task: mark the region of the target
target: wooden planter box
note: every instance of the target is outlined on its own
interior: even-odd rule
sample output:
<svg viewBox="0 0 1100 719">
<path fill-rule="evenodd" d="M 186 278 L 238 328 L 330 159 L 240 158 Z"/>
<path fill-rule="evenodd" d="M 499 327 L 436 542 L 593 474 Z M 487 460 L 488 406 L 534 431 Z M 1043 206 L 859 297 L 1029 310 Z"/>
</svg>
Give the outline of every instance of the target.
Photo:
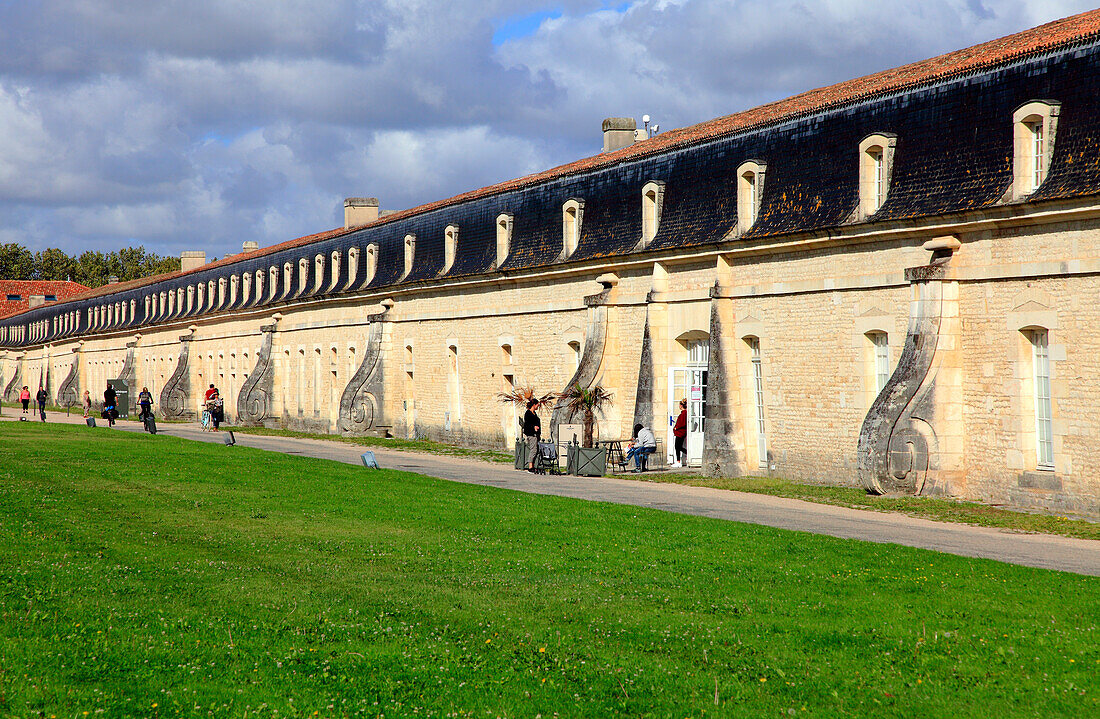
<svg viewBox="0 0 1100 719">
<path fill-rule="evenodd" d="M 527 469 L 529 458 L 528 446 L 524 439 L 517 439 L 515 445 L 515 460 L 514 469 L 521 470 Z"/>
<path fill-rule="evenodd" d="M 606 448 L 586 448 L 571 444 L 568 449 L 567 460 L 567 474 L 582 476 L 603 476 L 606 472 L 606 461 L 607 455 Z"/>
</svg>

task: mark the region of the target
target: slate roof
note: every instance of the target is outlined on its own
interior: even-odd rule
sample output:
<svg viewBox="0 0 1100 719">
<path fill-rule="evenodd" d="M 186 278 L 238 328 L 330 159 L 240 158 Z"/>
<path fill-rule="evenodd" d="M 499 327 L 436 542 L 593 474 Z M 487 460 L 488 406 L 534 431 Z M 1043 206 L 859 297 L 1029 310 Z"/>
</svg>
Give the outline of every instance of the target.
<svg viewBox="0 0 1100 719">
<path fill-rule="evenodd" d="M 857 143 L 870 133 L 887 132 L 898 135 L 889 197 L 869 223 L 938 215 L 997 205 L 1012 181 L 1012 111 L 1028 101 L 1050 98 L 1062 103 L 1057 138 L 1046 182 L 1028 201 L 1088 196 L 1100 192 L 1100 11 L 1092 11 L 957 52 L 794 96 L 785 100 L 664 134 L 622 149 L 393 214 L 362 228 L 331 230 L 227 258 L 186 273 L 181 272 L 93 290 L 76 299 L 0 321 L 0 326 L 40 319 L 71 308 L 83 310 L 109 296 L 111 302 L 133 301 L 140 309 L 148 292 L 163 292 L 244 272 L 253 273 L 290 263 L 293 288 L 299 287 L 299 259 L 306 257 L 306 292 L 280 293 L 263 304 L 316 295 L 313 286 L 328 287 L 330 278 L 314 276 L 313 256 L 324 254 L 326 275 L 330 253 L 373 244 L 379 246 L 378 272 L 370 288 L 435 280 L 442 274 L 444 229 L 451 223 L 460 226 L 457 257 L 447 278 L 548 266 L 561 260 L 561 205 L 571 197 L 585 201 L 579 246 L 567 261 L 613 257 L 632 252 L 641 235 L 640 191 L 648 180 L 665 182 L 662 219 L 651 249 L 684 248 L 726 242 L 736 224 L 735 169 L 744 160 L 755 159 L 768 163 L 760 210 L 753 227 L 735 241 L 749 243 L 785 234 L 838 227 L 849 220 L 858 200 Z M 511 250 L 502 268 L 495 268 L 495 218 L 506 211 L 514 216 Z M 417 236 L 414 272 L 402 278 L 405 235 Z M 333 292 L 365 290 L 366 252 L 361 252 L 356 283 Z M 241 299 L 210 311 L 240 309 Z M 146 323 L 144 315 L 126 322 L 127 327 Z"/>
</svg>

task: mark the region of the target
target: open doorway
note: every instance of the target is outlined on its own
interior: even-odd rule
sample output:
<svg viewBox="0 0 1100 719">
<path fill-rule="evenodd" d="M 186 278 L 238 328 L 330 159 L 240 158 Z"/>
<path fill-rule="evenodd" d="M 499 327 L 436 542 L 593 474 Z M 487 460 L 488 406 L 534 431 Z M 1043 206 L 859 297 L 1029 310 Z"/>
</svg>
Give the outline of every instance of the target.
<svg viewBox="0 0 1100 719">
<path fill-rule="evenodd" d="M 669 367 L 669 394 L 668 401 L 669 417 L 666 446 L 670 464 L 674 459 L 674 445 L 673 426 L 679 413 L 679 403 L 682 398 L 687 400 L 686 466 L 701 466 L 705 423 L 705 410 L 707 394 L 709 353 L 709 336 L 701 332 L 693 332 L 683 336 L 677 340 L 685 348 L 684 365 Z"/>
</svg>

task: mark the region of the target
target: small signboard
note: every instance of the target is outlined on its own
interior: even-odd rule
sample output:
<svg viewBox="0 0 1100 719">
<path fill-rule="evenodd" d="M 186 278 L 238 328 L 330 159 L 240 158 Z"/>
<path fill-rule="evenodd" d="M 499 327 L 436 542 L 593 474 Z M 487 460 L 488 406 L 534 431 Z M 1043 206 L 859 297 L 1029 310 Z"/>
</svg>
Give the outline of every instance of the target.
<svg viewBox="0 0 1100 719">
<path fill-rule="evenodd" d="M 703 401 L 703 389 L 701 385 L 693 385 L 690 389 L 690 400 L 694 402 Z"/>
<path fill-rule="evenodd" d="M 129 395 L 127 382 L 121 379 L 112 379 L 107 382 L 114 390 L 116 394 L 116 407 L 119 418 L 128 418 L 129 402 Z"/>
</svg>

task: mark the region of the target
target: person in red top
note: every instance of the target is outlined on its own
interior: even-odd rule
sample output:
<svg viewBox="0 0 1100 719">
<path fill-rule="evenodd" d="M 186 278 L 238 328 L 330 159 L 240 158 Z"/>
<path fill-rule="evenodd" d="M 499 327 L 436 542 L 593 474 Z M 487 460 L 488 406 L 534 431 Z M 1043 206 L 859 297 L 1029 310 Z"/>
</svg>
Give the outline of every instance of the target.
<svg viewBox="0 0 1100 719">
<path fill-rule="evenodd" d="M 24 415 L 28 414 L 29 404 L 31 396 L 27 385 L 23 385 L 19 398 L 22 404 L 22 414 Z"/>
<path fill-rule="evenodd" d="M 683 467 L 686 462 L 686 448 L 685 448 L 687 429 L 687 403 L 686 399 L 681 399 L 679 403 L 680 411 L 673 427 L 673 433 L 675 441 L 675 459 L 673 467 Z"/>
<path fill-rule="evenodd" d="M 214 384 L 210 384 L 208 390 L 206 390 L 204 398 L 204 402 L 208 402 L 218 393 L 216 388 Z"/>
</svg>

